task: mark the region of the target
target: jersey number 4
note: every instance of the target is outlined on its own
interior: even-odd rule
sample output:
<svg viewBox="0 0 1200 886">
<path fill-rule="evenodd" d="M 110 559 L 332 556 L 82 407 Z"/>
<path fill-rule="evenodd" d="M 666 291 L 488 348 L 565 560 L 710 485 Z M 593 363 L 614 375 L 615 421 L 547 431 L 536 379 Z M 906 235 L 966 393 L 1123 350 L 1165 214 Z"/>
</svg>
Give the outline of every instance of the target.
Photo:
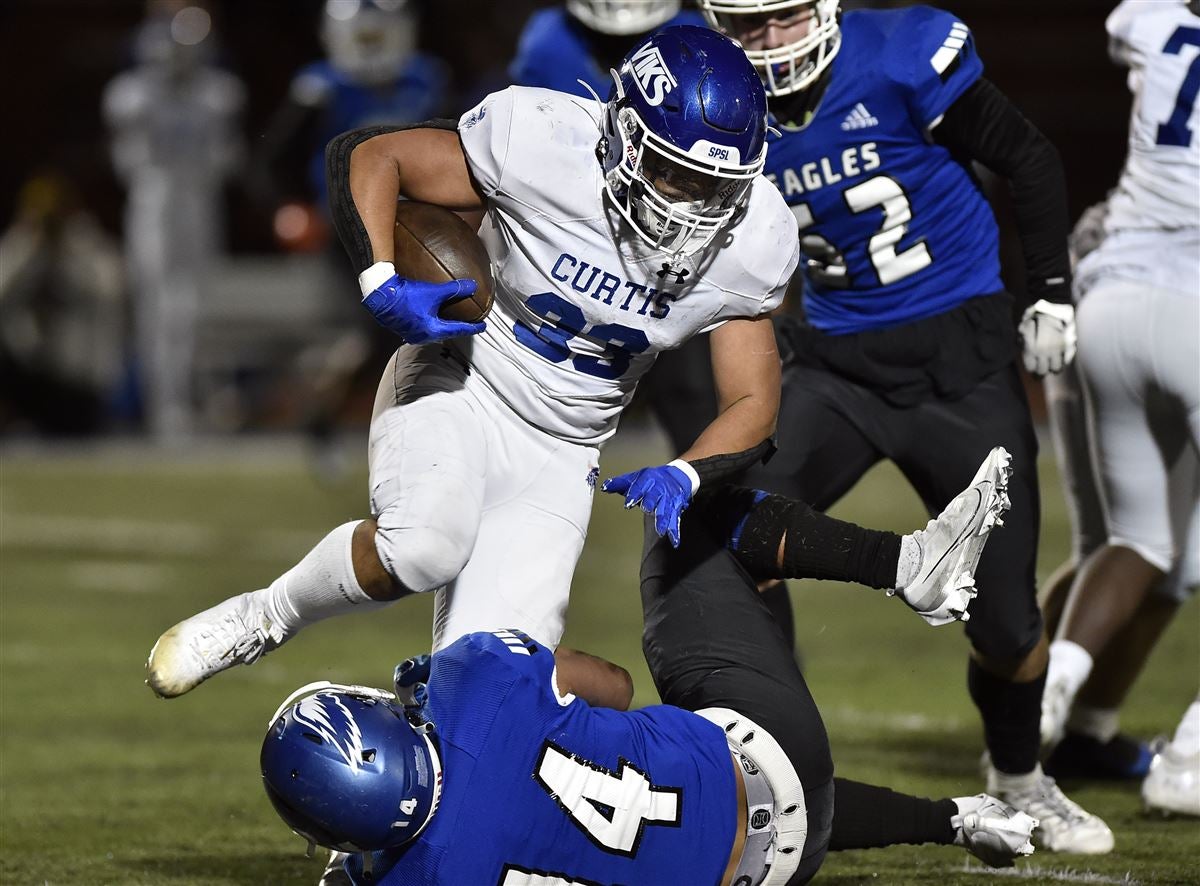
<svg viewBox="0 0 1200 886">
<path fill-rule="evenodd" d="M 881 286 L 892 284 L 921 270 L 932 263 L 932 257 L 923 239 L 902 250 L 896 248 L 907 232 L 912 216 L 911 206 L 903 187 L 890 176 L 879 175 L 843 190 L 843 199 L 851 212 L 857 214 L 880 208 L 883 213 L 880 226 L 867 242 L 867 254 Z M 821 235 L 803 232 L 816 221 L 807 203 L 791 206 L 800 228 L 802 250 L 806 256 L 808 273 L 815 283 L 826 288 L 849 288 L 852 284 L 843 252 Z"/>
<path fill-rule="evenodd" d="M 1167 121 L 1158 126 L 1156 141 L 1159 145 L 1170 146 L 1189 147 L 1194 133 L 1187 125 L 1200 90 L 1200 53 L 1190 63 L 1187 72 L 1178 92 L 1173 110 Z M 1165 54 L 1178 55 L 1185 45 L 1200 46 L 1200 28 L 1181 26 L 1174 31 L 1162 49 Z"/>
<path fill-rule="evenodd" d="M 622 758 L 616 773 L 569 753 L 550 742 L 545 742 L 535 772 L 535 779 L 593 844 L 604 851 L 632 858 L 636 856 L 646 825 L 678 827 L 681 819 L 681 788 L 653 786 L 647 775 Z"/>
</svg>

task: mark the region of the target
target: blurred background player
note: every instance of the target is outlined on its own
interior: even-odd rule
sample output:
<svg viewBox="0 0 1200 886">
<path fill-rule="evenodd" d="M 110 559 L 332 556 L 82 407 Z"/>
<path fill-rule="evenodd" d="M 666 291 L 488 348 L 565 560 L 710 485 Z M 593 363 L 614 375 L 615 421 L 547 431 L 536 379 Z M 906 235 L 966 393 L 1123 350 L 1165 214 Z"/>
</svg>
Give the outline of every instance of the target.
<svg viewBox="0 0 1200 886">
<path fill-rule="evenodd" d="M 970 163 L 975 160 L 1010 180 L 1031 302 L 1021 317 L 1025 365 L 1037 374 L 1062 370 L 1074 353 L 1074 323 L 1067 249 L 1068 215 L 1062 166 L 1053 145 L 986 79 L 968 27 L 952 15 L 928 7 L 840 12 L 836 0 L 699 0 L 709 24 L 739 41 L 766 84 L 774 124 L 782 133 L 771 142 L 766 168 L 799 220 L 804 278 L 803 321 L 782 320 L 782 335 L 791 343 L 778 429 L 779 452 L 767 466 L 750 473 L 748 483 L 829 508 L 879 460 L 893 460 L 933 514 L 957 492 L 986 451 L 998 443 L 1011 451 L 1016 472 L 1008 530 L 985 554 L 978 571 L 981 594 L 966 631 L 972 644 L 967 683 L 985 728 L 988 790 L 1041 819 L 1040 844 L 1051 850 L 1098 854 L 1112 850 L 1114 837 L 1103 821 L 1074 804 L 1040 768 L 1038 726 L 1048 647 L 1036 598 L 1036 558 L 1040 510 L 1036 470 L 1037 441 L 1018 368 L 1013 303 L 1000 278 L 997 225 Z"/>
<path fill-rule="evenodd" d="M 1062 735 L 1071 707 L 1097 656 L 1104 655 L 1126 627 L 1140 618 L 1154 590 L 1200 550 L 1200 498 L 1194 480 L 1200 460 L 1200 376 L 1196 362 L 1200 309 L 1200 114 L 1200 4 L 1179 1 L 1159 4 L 1124 2 L 1107 19 L 1112 58 L 1131 69 L 1128 82 L 1134 97 L 1126 164 L 1103 219 L 1103 239 L 1077 266 L 1081 342 L 1079 371 L 1094 429 L 1094 460 L 1104 507 L 1106 542 L 1080 566 L 1051 647 L 1051 662 L 1042 714 L 1042 738 L 1051 744 Z M 1144 782 L 1143 797 L 1152 807 L 1200 815 L 1200 711 L 1194 704 Z M 1162 630 L 1151 614 L 1150 629 Z"/>
<path fill-rule="evenodd" d="M 75 185 L 59 170 L 44 170 L 29 178 L 21 187 L 12 224 L 0 235 L 0 430 L 9 431 L 27 425 L 44 434 L 86 434 L 107 431 L 126 364 L 126 300 L 124 267 L 120 247 L 82 203 Z"/>
<path fill-rule="evenodd" d="M 223 186 L 239 165 L 243 148 L 238 128 L 245 93 L 238 78 L 212 64 L 216 40 L 208 10 L 179 0 L 152 0 L 134 41 L 135 66 L 112 80 L 104 91 L 103 110 L 112 134 L 112 157 L 116 172 L 127 188 L 124 237 L 134 308 L 136 364 L 147 430 L 159 441 L 178 441 L 191 435 L 195 424 L 193 365 L 197 312 L 216 261 L 223 252 L 224 217 Z"/>
<path fill-rule="evenodd" d="M 520 36 L 516 54 L 509 67 L 510 76 L 517 85 L 546 88 L 586 97 L 592 94 L 577 81 L 583 80 L 600 99 L 606 99 L 612 89 L 610 70 L 617 67 L 630 48 L 660 28 L 677 25 L 704 26 L 703 19 L 694 11 L 681 11 L 681 0 L 567 0 L 566 5 L 537 10 L 528 20 Z"/>
<path fill-rule="evenodd" d="M 705 26 L 698 11 L 681 9 L 681 0 L 569 0 L 565 5 L 536 11 L 527 21 L 508 72 L 516 84 L 554 89 L 586 97 L 592 92 L 604 99 L 612 90 L 611 70 L 629 49 L 655 30 L 679 24 Z M 707 335 L 701 335 L 677 349 L 662 353 L 639 387 L 639 396 L 646 397 L 674 452 L 683 451 L 715 416 L 717 409 Z"/>
<path fill-rule="evenodd" d="M 253 181 L 258 201 L 274 211 L 273 227 L 279 243 L 288 251 L 321 253 L 335 270 L 330 280 L 345 281 L 345 256 L 331 233 L 324 161 L 325 146 L 340 133 L 372 125 L 403 125 L 443 116 L 451 112 L 448 70 L 438 58 L 417 50 L 419 20 L 415 0 L 326 0 L 321 16 L 320 35 L 327 58 L 303 66 L 293 77 L 286 100 L 270 119 L 253 163 Z M 358 327 L 335 341 L 317 360 L 306 424 L 320 446 L 321 466 L 333 469 L 338 464 L 336 444 L 329 437 L 362 381 L 377 377 L 396 346 L 393 336 L 355 311 L 349 321 Z M 350 314 L 354 303 L 342 291 L 327 294 Z"/>
</svg>

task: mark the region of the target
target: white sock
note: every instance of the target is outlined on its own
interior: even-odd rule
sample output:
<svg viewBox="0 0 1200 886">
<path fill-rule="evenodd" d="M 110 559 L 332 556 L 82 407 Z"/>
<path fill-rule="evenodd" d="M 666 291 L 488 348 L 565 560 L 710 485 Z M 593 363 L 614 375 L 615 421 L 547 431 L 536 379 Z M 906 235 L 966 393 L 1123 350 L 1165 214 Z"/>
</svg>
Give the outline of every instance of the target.
<svg viewBox="0 0 1200 886">
<path fill-rule="evenodd" d="M 1119 708 L 1099 708 L 1076 703 L 1072 708 L 1067 723 L 1067 729 L 1091 737 L 1102 743 L 1106 743 L 1119 733 Z"/>
<path fill-rule="evenodd" d="M 1043 773 L 1039 763 L 1033 770 L 1027 773 L 1017 774 L 1004 773 L 998 770 L 993 766 L 989 766 L 988 780 L 987 781 L 988 793 L 996 793 L 1003 794 L 1013 792 L 1021 792 L 1031 789 L 1043 778 Z"/>
<path fill-rule="evenodd" d="M 322 539 L 296 566 L 278 578 L 266 589 L 257 593 L 265 594 L 264 604 L 269 615 L 289 636 L 306 626 L 329 617 L 364 607 L 368 609 L 381 608 L 392 601 L 376 601 L 364 592 L 354 575 L 352 555 L 352 539 L 355 528 L 361 520 L 340 525 Z"/>
<path fill-rule="evenodd" d="M 1171 744 L 1173 751 L 1182 756 L 1190 756 L 1200 753 L 1200 698 L 1196 699 L 1188 708 L 1178 726 Z"/>
<path fill-rule="evenodd" d="M 921 563 L 921 549 L 915 538 L 911 535 L 904 535 L 901 539 L 901 546 L 898 561 L 897 574 L 895 587 L 899 590 L 906 588 L 916 577 L 919 571 Z"/>
<path fill-rule="evenodd" d="M 1093 658 L 1081 645 L 1069 640 L 1055 640 L 1050 644 L 1049 651 L 1050 657 L 1046 680 L 1047 687 L 1058 682 L 1067 685 L 1072 698 L 1088 677 L 1093 667 Z"/>
</svg>

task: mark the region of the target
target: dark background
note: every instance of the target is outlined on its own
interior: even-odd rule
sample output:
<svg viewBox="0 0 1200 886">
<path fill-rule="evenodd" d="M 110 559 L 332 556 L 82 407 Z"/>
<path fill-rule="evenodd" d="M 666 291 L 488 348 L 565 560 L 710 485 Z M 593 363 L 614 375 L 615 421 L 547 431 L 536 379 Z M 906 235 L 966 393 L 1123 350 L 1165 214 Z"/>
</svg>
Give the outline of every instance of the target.
<svg viewBox="0 0 1200 886">
<path fill-rule="evenodd" d="M 3 70 L 4 163 L 0 167 L 0 223 L 8 225 L 19 185 L 33 172 L 50 164 L 63 170 L 82 189 L 84 201 L 113 233 L 119 232 L 123 196 L 111 170 L 100 112 L 100 94 L 107 80 L 130 64 L 130 38 L 145 9 L 141 0 L 5 0 L 0 5 L 0 64 Z M 1122 71 L 1107 61 L 1104 19 L 1114 4 L 1092 0 L 963 0 L 936 4 L 955 12 L 973 29 L 986 72 L 1058 146 L 1065 165 L 1073 218 L 1115 183 L 1124 155 L 1129 100 Z M 322 55 L 316 29 L 321 0 L 210 0 L 208 4 L 222 48 L 220 61 L 244 80 L 249 95 L 243 122 L 250 148 L 283 97 L 295 68 Z M 450 63 L 461 108 L 466 109 L 487 90 L 505 85 L 504 69 L 513 52 L 520 29 L 532 8 L 549 5 L 545 0 L 428 0 L 423 6 L 421 45 Z M 229 192 L 229 240 L 234 252 L 274 250 L 267 214 L 235 182 Z M 1002 196 L 996 210 L 1008 235 L 1011 228 Z M 1020 272 L 1009 260 L 1010 278 Z"/>
</svg>

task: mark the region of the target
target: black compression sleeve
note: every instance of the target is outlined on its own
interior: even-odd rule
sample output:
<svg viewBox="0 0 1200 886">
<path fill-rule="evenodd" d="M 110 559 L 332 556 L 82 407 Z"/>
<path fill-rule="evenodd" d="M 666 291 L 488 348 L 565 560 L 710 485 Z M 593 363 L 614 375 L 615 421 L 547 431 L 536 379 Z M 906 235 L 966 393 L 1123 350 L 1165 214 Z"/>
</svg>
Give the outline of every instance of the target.
<svg viewBox="0 0 1200 886">
<path fill-rule="evenodd" d="M 326 174 L 332 222 L 335 230 L 352 263 L 357 275 L 374 263 L 369 237 L 352 197 L 349 178 L 351 152 L 361 143 L 379 135 L 411 129 L 428 128 L 454 131 L 458 127 L 454 120 L 436 119 L 413 124 L 393 126 L 379 126 L 352 130 L 337 136 L 327 144 L 325 154 Z"/>
<path fill-rule="evenodd" d="M 981 78 L 952 104 L 932 133 L 934 140 L 957 154 L 975 160 L 1009 180 L 1026 269 L 1028 293 L 1031 301 L 1042 298 L 1059 303 L 1070 303 L 1070 269 L 1067 244 L 1070 222 L 1064 173 L 1059 153 L 1053 145 L 1009 100 L 993 83 Z"/>
<path fill-rule="evenodd" d="M 826 515 L 797 500 L 734 486 L 720 486 L 698 494 L 694 506 L 749 573 L 757 579 L 776 578 L 811 578 L 854 582 L 877 588 L 892 588 L 895 584 L 901 538 L 893 533 L 867 529 Z M 784 543 L 782 570 L 779 561 L 779 550 L 781 539 Z"/>
<path fill-rule="evenodd" d="M 733 478 L 757 463 L 765 463 L 774 454 L 776 447 L 773 439 L 767 439 L 749 449 L 735 453 L 724 453 L 688 462 L 697 473 L 702 487 Z"/>
</svg>

